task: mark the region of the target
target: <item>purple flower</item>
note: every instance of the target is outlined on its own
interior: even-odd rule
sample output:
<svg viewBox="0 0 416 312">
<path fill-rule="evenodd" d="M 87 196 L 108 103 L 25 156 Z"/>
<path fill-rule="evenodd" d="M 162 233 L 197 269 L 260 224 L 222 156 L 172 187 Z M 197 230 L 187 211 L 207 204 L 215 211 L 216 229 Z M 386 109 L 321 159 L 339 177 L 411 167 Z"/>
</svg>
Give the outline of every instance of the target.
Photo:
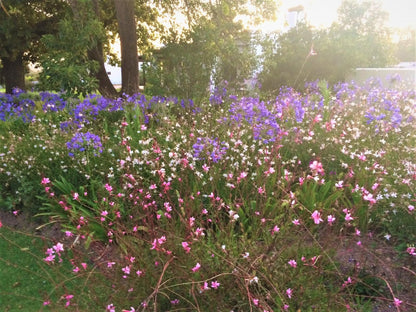
<svg viewBox="0 0 416 312">
<path fill-rule="evenodd" d="M 98 156 L 97 151 L 102 154 L 102 146 L 101 142 L 100 137 L 96 135 L 89 132 L 85 132 L 87 133 L 76 133 L 70 141 L 65 144 L 67 144 L 67 148 L 69 151 L 69 156 L 74 157 L 76 152 L 82 152 L 93 149 L 92 150 L 94 151 L 94 156 Z"/>
</svg>

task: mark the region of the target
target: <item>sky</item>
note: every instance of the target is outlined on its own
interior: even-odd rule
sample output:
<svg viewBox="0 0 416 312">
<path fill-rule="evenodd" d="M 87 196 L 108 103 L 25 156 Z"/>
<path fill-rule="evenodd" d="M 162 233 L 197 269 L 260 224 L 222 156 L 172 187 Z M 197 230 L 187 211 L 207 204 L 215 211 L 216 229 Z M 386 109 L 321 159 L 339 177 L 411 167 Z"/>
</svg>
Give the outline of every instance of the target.
<svg viewBox="0 0 416 312">
<path fill-rule="evenodd" d="M 343 0 L 281 0 L 281 5 L 278 11 L 278 18 L 276 22 L 268 23 L 262 27 L 263 29 L 267 28 L 267 31 L 279 30 L 283 28 L 283 24 L 287 17 L 287 10 L 298 5 L 303 5 L 309 22 L 314 26 L 325 28 L 330 26 L 337 18 L 337 11 L 342 1 Z M 379 0 L 382 4 L 383 10 L 389 12 L 389 20 L 385 22 L 387 26 L 395 28 L 402 28 L 411 27 L 416 28 L 416 0 Z"/>
</svg>

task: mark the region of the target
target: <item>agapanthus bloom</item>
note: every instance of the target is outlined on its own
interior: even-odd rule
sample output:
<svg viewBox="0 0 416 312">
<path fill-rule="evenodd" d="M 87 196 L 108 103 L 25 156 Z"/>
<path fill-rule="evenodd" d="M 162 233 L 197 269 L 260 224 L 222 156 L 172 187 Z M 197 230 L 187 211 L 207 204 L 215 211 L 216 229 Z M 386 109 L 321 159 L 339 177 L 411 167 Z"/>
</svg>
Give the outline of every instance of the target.
<svg viewBox="0 0 416 312">
<path fill-rule="evenodd" d="M 77 132 L 70 141 L 66 143 L 67 147 L 69 151 L 69 156 L 74 157 L 76 153 L 83 152 L 89 150 L 93 150 L 94 156 L 98 156 L 97 152 L 102 154 L 102 145 L 100 137 L 96 135 L 89 132 L 83 133 Z"/>
</svg>

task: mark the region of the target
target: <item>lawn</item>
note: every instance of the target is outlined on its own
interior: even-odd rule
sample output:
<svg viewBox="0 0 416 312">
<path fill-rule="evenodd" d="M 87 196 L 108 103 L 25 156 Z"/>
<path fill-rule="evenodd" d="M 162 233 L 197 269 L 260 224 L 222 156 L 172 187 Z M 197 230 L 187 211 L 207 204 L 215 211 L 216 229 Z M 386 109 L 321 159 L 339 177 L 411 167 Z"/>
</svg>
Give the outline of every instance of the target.
<svg viewBox="0 0 416 312">
<path fill-rule="evenodd" d="M 141 94 L 114 100 L 91 95 L 81 99 L 70 99 L 51 93 L 0 95 L 0 157 L 0 206 L 3 224 L 0 230 L 1 269 L 0 303 L 7 311 L 30 310 L 121 311 L 372 311 L 410 311 L 416 309 L 416 250 L 416 191 L 416 110 L 415 91 L 403 85 L 385 88 L 374 80 L 362 85 L 343 83 L 330 88 L 324 81 L 309 84 L 303 93 L 284 87 L 273 97 L 258 96 L 240 97 L 220 88 L 198 106 L 191 100 L 162 97 L 147 97 Z M 41 232 L 14 225 L 24 215 L 44 226 Z"/>
</svg>

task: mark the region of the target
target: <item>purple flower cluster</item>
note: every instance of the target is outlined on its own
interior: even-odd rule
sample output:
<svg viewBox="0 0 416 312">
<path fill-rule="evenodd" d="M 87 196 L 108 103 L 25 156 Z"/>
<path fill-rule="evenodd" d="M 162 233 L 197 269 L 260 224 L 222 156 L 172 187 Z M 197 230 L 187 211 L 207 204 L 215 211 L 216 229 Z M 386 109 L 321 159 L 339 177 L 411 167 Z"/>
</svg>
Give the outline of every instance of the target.
<svg viewBox="0 0 416 312">
<path fill-rule="evenodd" d="M 145 95 L 139 93 L 131 96 L 126 96 L 126 102 L 133 106 L 133 107 L 138 108 L 144 118 L 144 123 L 147 124 L 150 122 L 150 115 L 157 120 L 159 118 L 156 112 L 155 108 L 160 105 L 165 106 L 170 106 L 171 108 L 186 109 L 194 109 L 194 103 L 192 99 L 186 100 L 179 100 L 178 98 L 174 97 L 154 96 L 149 99 L 147 99 Z M 173 112 L 173 110 L 170 111 Z"/>
<path fill-rule="evenodd" d="M 413 114 L 408 114 L 409 110 L 403 103 L 407 103 L 411 106 L 410 100 L 415 98 L 415 92 L 413 91 L 407 92 L 389 89 L 379 88 L 375 89 L 371 89 L 368 93 L 365 99 L 368 107 L 364 114 L 367 124 L 373 124 L 375 128 L 376 132 L 389 130 L 401 126 L 403 122 L 408 123 L 412 122 L 414 118 Z M 413 112 L 416 107 L 413 103 Z"/>
<path fill-rule="evenodd" d="M 213 94 L 210 96 L 209 100 L 211 104 L 215 105 L 219 105 L 225 102 L 224 101 L 224 100 L 227 96 L 227 91 L 226 87 L 228 83 L 225 80 L 224 85 L 225 85 L 222 89 L 221 87 L 217 87 L 213 90 Z"/>
<path fill-rule="evenodd" d="M 241 98 L 241 100 L 233 102 L 230 107 L 230 117 L 225 120 L 231 123 L 240 126 L 243 122 L 247 122 L 253 129 L 253 136 L 255 140 L 261 140 L 265 143 L 274 142 L 279 138 L 281 131 L 279 124 L 282 113 L 281 106 L 277 101 L 275 106 L 270 103 L 266 103 L 258 98 Z"/>
<path fill-rule="evenodd" d="M 85 124 L 89 124 L 91 121 L 96 119 L 100 111 L 111 111 L 123 110 L 123 100 L 119 99 L 114 100 L 105 98 L 94 94 L 90 95 L 77 105 L 69 112 L 73 117 L 72 123 L 68 123 L 67 126 L 69 126 L 72 124 L 77 126 L 75 127 L 81 128 Z M 61 124 L 61 128 L 64 128 L 65 124 Z"/>
<path fill-rule="evenodd" d="M 98 153 L 102 153 L 102 144 L 99 136 L 89 132 L 83 133 L 77 132 L 70 141 L 66 143 L 69 153 L 68 153 L 70 157 L 74 157 L 76 152 L 84 152 L 90 150 L 94 150 L 94 156 L 98 156 Z"/>
<path fill-rule="evenodd" d="M 219 142 L 217 138 L 212 139 L 207 137 L 198 137 L 196 142 L 193 146 L 194 153 L 193 155 L 195 159 L 202 160 L 209 160 L 215 163 L 222 159 L 228 149 L 225 142 Z"/>
<path fill-rule="evenodd" d="M 42 102 L 45 102 L 42 106 L 43 111 L 46 112 L 58 112 L 64 110 L 66 106 L 67 102 L 58 95 L 60 94 L 45 92 L 41 92 L 40 94 Z"/>
<path fill-rule="evenodd" d="M 25 123 L 33 121 L 35 117 L 33 113 L 35 107 L 35 103 L 28 95 L 28 94 L 19 89 L 14 89 L 11 94 L 0 93 L 0 121 L 6 121 L 12 119 L 22 119 Z"/>
</svg>

